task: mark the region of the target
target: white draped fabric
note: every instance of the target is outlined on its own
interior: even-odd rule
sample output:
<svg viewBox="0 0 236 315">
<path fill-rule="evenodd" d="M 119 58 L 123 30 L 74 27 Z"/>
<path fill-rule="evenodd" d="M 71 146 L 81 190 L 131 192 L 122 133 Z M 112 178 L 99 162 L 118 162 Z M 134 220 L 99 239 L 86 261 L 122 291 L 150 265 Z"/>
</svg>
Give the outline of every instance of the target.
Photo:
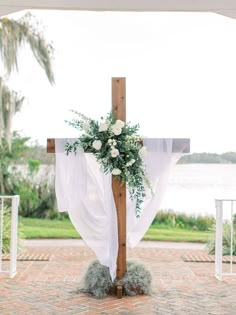
<svg viewBox="0 0 236 315">
<path fill-rule="evenodd" d="M 59 211 L 67 211 L 72 223 L 85 242 L 95 253 L 101 264 L 109 267 L 110 273 L 113 280 L 116 275 L 116 264 L 118 249 L 117 215 L 111 185 L 111 175 L 105 175 L 100 169 L 99 165 L 92 154 L 84 153 L 81 149 L 76 155 L 72 153 L 67 157 L 64 148 L 66 143 L 75 141 L 73 139 L 56 139 L 56 190 L 57 202 Z M 172 139 L 144 139 L 144 145 L 148 148 L 148 153 L 145 159 L 147 173 L 153 189 L 154 195 L 147 191 L 148 195 L 143 205 L 143 212 L 138 220 L 135 215 L 135 204 L 130 199 L 127 191 L 127 247 L 135 247 L 142 238 L 153 220 L 160 205 L 166 187 L 171 166 L 180 158 L 181 153 L 172 153 Z"/>
</svg>

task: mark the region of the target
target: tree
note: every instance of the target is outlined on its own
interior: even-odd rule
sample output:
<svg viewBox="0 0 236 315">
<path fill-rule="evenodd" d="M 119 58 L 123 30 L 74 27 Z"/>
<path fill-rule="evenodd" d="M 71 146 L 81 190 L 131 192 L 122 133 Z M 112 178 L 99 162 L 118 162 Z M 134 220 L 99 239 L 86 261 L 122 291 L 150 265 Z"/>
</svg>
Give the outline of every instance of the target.
<svg viewBox="0 0 236 315">
<path fill-rule="evenodd" d="M 2 104 L 0 112 L 1 121 L 0 128 L 0 138 L 1 138 L 5 137 L 9 150 L 11 150 L 11 135 L 12 119 L 16 112 L 20 111 L 20 109 L 24 101 L 24 97 L 21 97 L 17 92 L 10 90 L 1 77 L 0 80 L 0 86 L 1 92 Z"/>
<path fill-rule="evenodd" d="M 39 64 L 44 70 L 49 81 L 52 85 L 54 82 L 54 77 L 52 69 L 52 63 L 53 49 L 51 45 L 47 43 L 44 37 L 40 32 L 36 30 L 34 25 L 37 24 L 34 17 L 28 13 L 20 19 L 16 21 L 5 17 L 0 19 L 0 52 L 3 64 L 9 76 L 13 70 L 18 70 L 18 55 L 19 49 L 23 48 L 23 46 L 28 45 L 33 53 L 34 56 Z M 2 138 L 6 138 L 10 150 L 11 144 L 11 128 L 13 116 L 20 108 L 23 102 L 24 98 L 19 96 L 16 92 L 10 90 L 2 78 L 0 76 L 0 145 Z"/>
<path fill-rule="evenodd" d="M 0 51 L 3 63 L 9 75 L 14 69 L 18 70 L 18 52 L 24 45 L 28 45 L 32 51 L 37 61 L 44 70 L 47 76 L 50 83 L 54 83 L 54 77 L 52 69 L 51 59 L 53 52 L 53 47 L 47 43 L 44 37 L 40 32 L 36 30 L 34 25 L 37 24 L 35 19 L 29 12 L 20 19 L 18 21 L 11 19 L 5 17 L 0 19 Z"/>
</svg>

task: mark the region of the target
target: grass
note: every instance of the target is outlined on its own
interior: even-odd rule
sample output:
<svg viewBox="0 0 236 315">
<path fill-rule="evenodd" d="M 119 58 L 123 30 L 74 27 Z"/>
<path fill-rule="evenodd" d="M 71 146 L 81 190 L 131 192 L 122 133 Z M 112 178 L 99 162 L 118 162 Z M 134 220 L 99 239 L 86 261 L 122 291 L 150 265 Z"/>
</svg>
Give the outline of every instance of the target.
<svg viewBox="0 0 236 315">
<path fill-rule="evenodd" d="M 195 231 L 183 229 L 175 228 L 157 227 L 153 227 L 151 226 L 147 232 L 144 237 L 145 240 L 166 241 L 179 242 L 195 242 L 206 243 L 212 233 L 205 231 Z"/>
<path fill-rule="evenodd" d="M 20 218 L 20 222 L 22 222 L 23 226 L 23 232 L 26 239 L 45 238 L 80 238 L 79 233 L 75 229 L 69 220 L 52 220 L 46 219 L 24 218 Z M 186 242 L 199 242 L 206 243 L 211 234 L 210 232 L 204 231 L 197 231 L 193 230 L 176 228 L 172 228 L 165 226 L 152 225 L 147 232 L 144 237 L 145 240 L 165 241 Z"/>
<path fill-rule="evenodd" d="M 26 239 L 45 238 L 80 238 L 79 234 L 75 229 L 69 220 L 53 220 L 47 219 L 29 218 L 25 218 L 21 217 L 19 222 L 22 222 L 23 226 L 23 232 Z"/>
</svg>

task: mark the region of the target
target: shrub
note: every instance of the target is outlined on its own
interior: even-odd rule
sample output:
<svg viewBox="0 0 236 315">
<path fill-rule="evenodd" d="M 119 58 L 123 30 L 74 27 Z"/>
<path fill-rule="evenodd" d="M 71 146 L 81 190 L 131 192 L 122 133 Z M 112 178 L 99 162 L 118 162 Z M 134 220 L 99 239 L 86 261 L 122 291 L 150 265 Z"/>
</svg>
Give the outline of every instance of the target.
<svg viewBox="0 0 236 315">
<path fill-rule="evenodd" d="M 23 174 L 18 171 L 13 172 L 12 176 L 14 176 L 13 190 L 15 194 L 19 194 L 21 199 L 20 204 L 20 208 L 19 215 L 26 217 L 49 217 L 48 213 L 53 216 L 52 211 L 55 207 L 55 201 L 54 184 L 47 181 L 47 179 L 38 179 L 37 177 L 40 165 L 40 162 L 36 160 L 29 160 L 27 169 L 26 174 Z"/>
<path fill-rule="evenodd" d="M 152 223 L 152 225 L 165 225 L 170 227 L 187 228 L 202 231 L 206 231 L 210 229 L 215 223 L 215 218 L 212 216 L 206 216 L 198 215 L 196 216 L 192 215 L 188 215 L 184 213 L 176 213 L 172 210 L 168 209 L 169 210 L 161 210 L 157 212 L 157 214 Z"/>
<path fill-rule="evenodd" d="M 3 210 L 3 236 L 2 243 L 3 241 L 2 252 L 4 253 L 8 253 L 10 252 L 10 248 L 11 230 L 11 215 L 10 208 L 8 207 L 4 207 Z"/>
<path fill-rule="evenodd" d="M 127 271 L 124 277 L 121 281 L 122 282 L 124 286 L 124 290 L 127 295 L 132 296 L 143 294 L 150 294 L 151 292 L 151 283 L 152 279 L 150 271 L 148 271 L 144 265 L 138 262 L 133 261 L 129 261 L 128 263 L 127 261 Z"/>
<path fill-rule="evenodd" d="M 8 253 L 10 252 L 11 238 L 11 211 L 9 206 L 5 206 L 3 209 L 3 240 L 2 238 L 3 244 L 2 249 L 2 253 Z M 23 231 L 22 233 L 23 227 L 21 223 L 19 223 L 18 226 L 18 242 L 17 247 L 18 245 L 18 251 L 21 251 L 22 249 L 22 245 Z"/>
<path fill-rule="evenodd" d="M 124 289 L 124 294 L 131 296 L 143 294 L 151 294 L 151 274 L 144 265 L 138 262 L 131 261 L 127 263 L 127 271 L 125 275 L 122 279 L 115 280 L 113 285 L 110 275 L 108 267 L 101 265 L 98 260 L 96 260 L 90 264 L 82 281 L 82 288 L 78 289 L 78 293 L 82 292 L 89 293 L 97 298 L 103 298 L 107 296 L 113 292 L 113 286 L 119 284 L 123 285 Z"/>
<path fill-rule="evenodd" d="M 10 152 L 5 139 L 3 139 L 0 149 L 0 194 L 6 194 L 10 195 L 19 194 L 21 199 L 19 210 L 19 214 L 23 216 L 40 217 L 63 217 L 55 211 L 55 202 L 54 183 L 48 177 L 48 172 L 45 172 L 44 176 L 39 177 L 40 161 L 36 159 L 30 153 L 30 159 L 26 159 L 27 155 L 32 148 L 27 145 L 27 141 L 31 138 L 22 138 L 16 133 L 14 133 L 12 141 L 12 149 Z M 25 169 L 25 161 L 29 160 Z M 19 170 L 19 164 L 22 171 Z"/>
<path fill-rule="evenodd" d="M 224 223 L 223 227 L 222 240 L 222 255 L 230 255 L 231 245 L 231 225 L 228 223 Z M 215 233 L 216 229 L 215 227 L 211 229 L 214 232 L 212 236 L 208 241 L 207 245 L 208 253 L 214 255 L 215 253 Z M 233 244 L 233 255 L 236 255 L 236 233 L 235 228 L 236 230 L 236 224 L 234 219 L 234 223 Z"/>
<path fill-rule="evenodd" d="M 78 290 L 78 292 L 82 292 L 89 293 L 98 298 L 102 298 L 108 295 L 112 287 L 113 286 L 111 277 L 109 272 L 109 268 L 100 264 L 98 260 L 96 260 L 90 264 L 83 280 L 83 288 Z"/>
</svg>

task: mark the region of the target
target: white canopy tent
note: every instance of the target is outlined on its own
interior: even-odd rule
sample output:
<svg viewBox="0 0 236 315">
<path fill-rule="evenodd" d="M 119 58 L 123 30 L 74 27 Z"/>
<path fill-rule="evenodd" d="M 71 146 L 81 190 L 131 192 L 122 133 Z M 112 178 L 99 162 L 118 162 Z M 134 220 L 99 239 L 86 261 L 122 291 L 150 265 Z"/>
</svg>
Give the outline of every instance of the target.
<svg viewBox="0 0 236 315">
<path fill-rule="evenodd" d="M 236 0 L 161 0 L 42 0 L 38 1 L 32 0 L 1 0 L 0 5 L 0 16 L 2 16 L 22 10 L 36 9 L 49 10 L 77 10 L 100 11 L 153 11 L 184 12 L 212 12 L 233 18 L 236 18 Z"/>
</svg>

